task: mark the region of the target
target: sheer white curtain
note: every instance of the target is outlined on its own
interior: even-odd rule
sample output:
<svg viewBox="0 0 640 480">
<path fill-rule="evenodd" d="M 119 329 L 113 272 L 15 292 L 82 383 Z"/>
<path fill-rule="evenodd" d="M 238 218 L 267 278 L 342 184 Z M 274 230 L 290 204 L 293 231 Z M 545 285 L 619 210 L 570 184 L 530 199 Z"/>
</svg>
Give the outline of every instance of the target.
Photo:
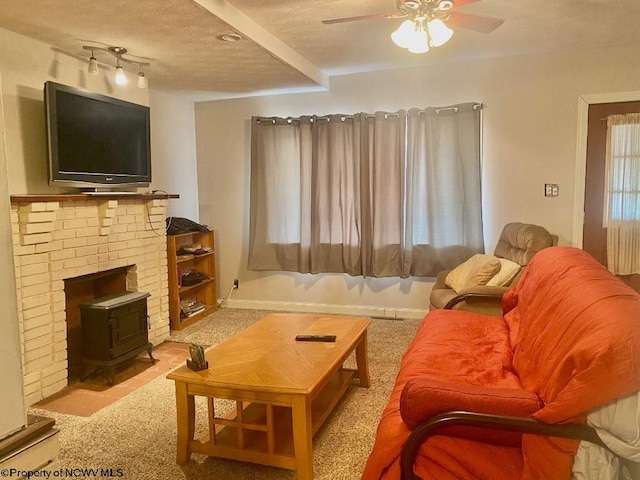
<svg viewBox="0 0 640 480">
<path fill-rule="evenodd" d="M 354 275 L 381 277 L 435 276 L 439 270 L 452 267 L 473 254 L 483 251 L 480 187 L 480 115 L 478 105 L 467 104 L 450 108 L 405 112 L 304 117 L 294 119 L 253 117 L 252 123 L 251 213 L 248 268 L 256 270 L 281 270 L 305 273 L 342 272 Z"/>
<path fill-rule="evenodd" d="M 603 227 L 607 228 L 607 259 L 608 269 L 615 274 L 621 275 L 640 274 L 640 113 L 620 115 L 612 115 L 607 118 L 607 133 L 605 179 L 605 193 L 603 215 Z"/>
</svg>

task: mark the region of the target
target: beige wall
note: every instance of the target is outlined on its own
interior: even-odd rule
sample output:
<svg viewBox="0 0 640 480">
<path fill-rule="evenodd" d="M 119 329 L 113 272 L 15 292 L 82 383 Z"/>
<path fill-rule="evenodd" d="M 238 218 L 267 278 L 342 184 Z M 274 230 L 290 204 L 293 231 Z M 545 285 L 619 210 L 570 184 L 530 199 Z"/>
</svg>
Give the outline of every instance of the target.
<svg viewBox="0 0 640 480">
<path fill-rule="evenodd" d="M 340 275 L 311 275 L 254 272 L 246 270 L 248 234 L 250 159 L 249 120 L 252 115 L 294 116 L 304 114 L 345 113 L 443 105 L 471 101 L 484 102 L 484 158 L 483 175 L 485 235 L 487 250 L 492 251 L 502 226 L 511 220 L 540 224 L 559 236 L 561 244 L 572 244 L 574 189 L 578 95 L 637 90 L 640 76 L 640 58 L 633 47 L 580 52 L 510 57 L 434 67 L 415 68 L 331 78 L 331 92 L 270 96 L 196 104 L 196 128 L 201 221 L 217 229 L 220 294 L 225 296 L 234 278 L 240 278 L 240 289 L 233 293 L 232 299 L 255 305 L 272 302 L 302 302 L 425 309 L 431 284 L 425 279 L 363 279 Z M 543 197 L 543 183 L 560 184 L 560 196 L 553 198 Z"/>
<path fill-rule="evenodd" d="M 173 216 L 189 218 L 198 222 L 198 198 L 194 106 L 193 102 L 165 92 L 150 90 L 151 125 L 151 136 L 153 167 L 153 182 L 150 188 L 178 194 L 181 198 L 170 201 L 168 214 Z"/>
<path fill-rule="evenodd" d="M 20 340 L 19 335 L 17 302 L 15 294 L 16 288 L 15 277 L 6 273 L 14 270 L 12 251 L 12 238 L 10 216 L 10 207 L 7 178 L 7 169 L 5 153 L 5 132 L 2 114 L 0 116 L 0 270 L 5 273 L 0 276 L 0 304 L 3 308 L 0 318 L 0 328 L 2 332 L 0 336 L 0 361 L 2 365 L 0 372 L 0 384 L 4 393 L 0 396 L 0 439 L 18 430 L 26 424 L 26 415 L 24 407 Z M 1 96 L 2 92 L 2 85 L 0 81 L 0 114 L 2 110 Z"/>
</svg>

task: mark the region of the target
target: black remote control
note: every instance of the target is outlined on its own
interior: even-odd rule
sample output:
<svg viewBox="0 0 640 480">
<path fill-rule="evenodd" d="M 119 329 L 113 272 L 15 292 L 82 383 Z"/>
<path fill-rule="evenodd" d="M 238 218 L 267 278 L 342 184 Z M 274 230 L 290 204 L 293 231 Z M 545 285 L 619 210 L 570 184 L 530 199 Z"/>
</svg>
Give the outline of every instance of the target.
<svg viewBox="0 0 640 480">
<path fill-rule="evenodd" d="M 296 341 L 323 342 L 335 342 L 337 337 L 334 335 L 297 335 L 295 338 Z"/>
</svg>

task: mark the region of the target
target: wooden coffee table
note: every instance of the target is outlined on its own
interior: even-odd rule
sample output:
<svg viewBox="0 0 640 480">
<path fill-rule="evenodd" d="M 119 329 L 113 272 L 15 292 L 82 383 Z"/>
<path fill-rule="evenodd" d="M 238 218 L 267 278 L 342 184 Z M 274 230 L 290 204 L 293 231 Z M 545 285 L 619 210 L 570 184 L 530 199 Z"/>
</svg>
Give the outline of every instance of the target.
<svg viewBox="0 0 640 480">
<path fill-rule="evenodd" d="M 207 350 L 208 370 L 195 372 L 184 366 L 171 371 L 166 377 L 175 381 L 177 410 L 177 462 L 182 464 L 188 461 L 192 453 L 197 453 L 295 470 L 299 480 L 313 479 L 312 438 L 355 378 L 359 379 L 359 386 L 369 387 L 367 355 L 367 329 L 370 319 L 310 314 L 272 314 L 217 346 Z M 207 397 L 208 408 L 208 435 L 201 439 L 194 439 L 195 425 L 195 396 Z M 214 399 L 235 400 L 235 416 L 224 418 L 215 416 Z M 335 343 L 299 342 L 294 339 L 297 334 L 325 334 L 338 336 Z M 344 361 L 355 351 L 357 369 L 344 368 Z"/>
</svg>

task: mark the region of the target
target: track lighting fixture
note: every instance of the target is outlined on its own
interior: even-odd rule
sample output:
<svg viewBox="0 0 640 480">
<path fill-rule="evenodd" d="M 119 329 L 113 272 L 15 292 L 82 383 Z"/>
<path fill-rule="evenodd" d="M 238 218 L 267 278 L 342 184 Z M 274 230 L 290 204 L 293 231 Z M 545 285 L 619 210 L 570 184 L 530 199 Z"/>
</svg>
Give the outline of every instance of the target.
<svg viewBox="0 0 640 480">
<path fill-rule="evenodd" d="M 94 55 L 94 51 L 107 53 L 116 58 L 115 75 L 115 82 L 119 85 L 123 85 L 127 83 L 126 75 L 123 66 L 119 63 L 122 62 L 131 65 L 137 65 L 139 69 L 137 85 L 140 88 L 147 88 L 148 85 L 146 76 L 143 71 L 143 66 L 149 66 L 150 64 L 146 62 L 142 62 L 134 61 L 122 56 L 127 53 L 127 49 L 123 47 L 115 47 L 111 46 L 107 47 L 83 46 L 83 50 L 91 50 L 91 56 L 89 59 L 88 73 L 92 75 L 98 75 L 98 65 L 97 60 Z"/>
</svg>

